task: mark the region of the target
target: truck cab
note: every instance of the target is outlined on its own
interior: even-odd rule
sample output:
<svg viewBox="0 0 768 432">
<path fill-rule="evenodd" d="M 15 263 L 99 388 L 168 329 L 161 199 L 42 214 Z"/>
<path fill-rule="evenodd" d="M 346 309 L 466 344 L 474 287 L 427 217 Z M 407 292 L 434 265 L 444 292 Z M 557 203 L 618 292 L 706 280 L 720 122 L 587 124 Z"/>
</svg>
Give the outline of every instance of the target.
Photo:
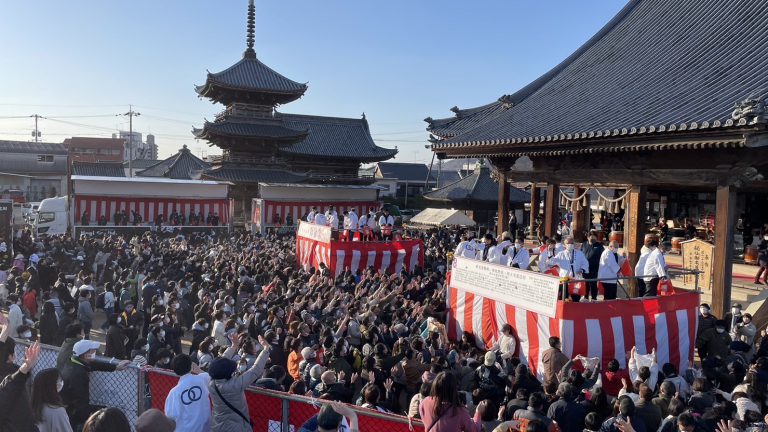
<svg viewBox="0 0 768 432">
<path fill-rule="evenodd" d="M 67 197 L 57 197 L 53 198 L 48 198 L 41 201 L 37 214 L 34 221 L 34 232 L 36 236 L 43 235 L 61 235 L 66 233 L 69 227 L 68 206 L 68 202 Z"/>
</svg>

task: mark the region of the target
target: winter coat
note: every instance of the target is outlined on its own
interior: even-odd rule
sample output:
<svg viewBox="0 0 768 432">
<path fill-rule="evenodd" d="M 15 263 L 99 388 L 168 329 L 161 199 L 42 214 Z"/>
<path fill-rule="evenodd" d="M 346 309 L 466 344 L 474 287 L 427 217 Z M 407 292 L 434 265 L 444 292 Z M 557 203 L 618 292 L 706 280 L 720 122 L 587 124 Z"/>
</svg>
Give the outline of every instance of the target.
<svg viewBox="0 0 768 432">
<path fill-rule="evenodd" d="M 210 396 L 213 403 L 211 432 L 253 432 L 251 425 L 224 403 L 222 397 L 246 417 L 250 418 L 244 392 L 247 387 L 262 375 L 269 356 L 269 351 L 265 350 L 260 353 L 253 367 L 242 374 L 228 379 L 211 380 L 209 387 Z"/>
</svg>

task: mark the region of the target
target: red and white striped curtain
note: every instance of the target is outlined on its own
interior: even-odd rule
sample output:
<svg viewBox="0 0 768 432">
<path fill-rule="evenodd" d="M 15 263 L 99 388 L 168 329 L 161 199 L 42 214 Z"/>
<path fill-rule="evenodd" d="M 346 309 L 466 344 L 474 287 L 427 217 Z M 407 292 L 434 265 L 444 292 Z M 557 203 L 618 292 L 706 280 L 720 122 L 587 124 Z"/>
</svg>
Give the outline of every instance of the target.
<svg viewBox="0 0 768 432">
<path fill-rule="evenodd" d="M 655 347 L 659 365 L 672 362 L 681 372 L 692 365 L 698 318 L 699 293 L 688 293 L 645 299 L 616 300 L 592 303 L 558 303 L 557 317 L 551 318 L 524 310 L 511 304 L 506 304 L 485 298 L 466 291 L 459 290 L 449 286 L 447 302 L 449 311 L 447 326 L 449 337 L 458 341 L 465 330 L 472 333 L 479 345 L 490 347 L 497 340 L 500 327 L 507 323 L 514 327 L 518 340 L 518 353 L 520 360 L 541 378 L 543 369 L 542 353 L 549 348 L 548 340 L 551 335 L 561 338 L 563 352 L 569 359 L 579 355 L 601 358 L 603 369 L 611 359 L 617 359 L 622 367 L 626 367 L 627 354 L 634 345 L 641 354 L 650 353 Z"/>
<path fill-rule="evenodd" d="M 264 201 L 264 222 L 268 225 L 273 225 L 277 223 L 279 214 L 279 219 L 280 223 L 285 223 L 286 215 L 290 214 L 295 222 L 309 213 L 313 207 L 320 209 L 327 210 L 329 206 L 333 206 L 341 219 L 343 212 L 354 209 L 358 216 L 368 212 L 369 208 L 373 207 L 377 212 L 381 205 L 378 201 L 349 201 L 327 202 L 320 202 L 302 201 L 298 202 L 276 201 Z"/>
<path fill-rule="evenodd" d="M 114 213 L 124 209 L 130 218 L 132 211 L 138 211 L 145 223 L 153 222 L 157 214 L 163 214 L 166 218 L 175 211 L 184 214 L 186 220 L 192 210 L 196 214 L 201 212 L 205 219 L 209 213 L 219 213 L 219 225 L 228 225 L 231 211 L 231 204 L 229 199 L 191 199 L 157 198 L 109 197 L 86 196 L 76 196 L 75 201 L 75 222 L 79 224 L 84 210 L 88 212 L 90 224 L 95 224 L 102 215 L 112 224 Z"/>
<path fill-rule="evenodd" d="M 336 242 L 324 243 L 298 236 L 297 241 L 297 261 L 301 267 L 308 269 L 312 267 L 317 268 L 322 262 L 337 275 L 341 274 L 346 268 L 350 268 L 352 273 L 370 267 L 390 273 L 398 273 L 404 269 L 411 272 L 418 266 L 423 267 L 424 259 L 423 246 L 420 240 L 407 240 L 391 242 Z"/>
</svg>

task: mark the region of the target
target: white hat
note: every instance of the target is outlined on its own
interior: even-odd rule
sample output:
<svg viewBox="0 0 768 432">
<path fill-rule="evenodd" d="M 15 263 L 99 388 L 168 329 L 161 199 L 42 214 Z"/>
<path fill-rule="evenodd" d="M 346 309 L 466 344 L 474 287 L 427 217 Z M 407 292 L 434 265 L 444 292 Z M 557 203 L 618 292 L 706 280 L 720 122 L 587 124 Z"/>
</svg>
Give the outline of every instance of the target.
<svg viewBox="0 0 768 432">
<path fill-rule="evenodd" d="M 101 346 L 98 342 L 87 340 L 81 340 L 74 344 L 73 349 L 73 354 L 76 356 L 80 356 L 86 353 L 91 350 L 97 349 Z"/>
<path fill-rule="evenodd" d="M 32 254 L 29 259 L 31 263 L 38 263 L 40 259 L 38 255 L 36 254 Z"/>
</svg>

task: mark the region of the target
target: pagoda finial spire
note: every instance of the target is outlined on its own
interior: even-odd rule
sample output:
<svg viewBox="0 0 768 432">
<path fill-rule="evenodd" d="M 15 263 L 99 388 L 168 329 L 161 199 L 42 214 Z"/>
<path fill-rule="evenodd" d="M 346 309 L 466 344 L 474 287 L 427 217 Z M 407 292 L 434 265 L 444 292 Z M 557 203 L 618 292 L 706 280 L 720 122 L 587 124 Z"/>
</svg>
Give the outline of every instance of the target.
<svg viewBox="0 0 768 432">
<path fill-rule="evenodd" d="M 255 34 L 255 9 L 254 0 L 249 0 L 248 12 L 247 17 L 247 48 L 244 54 L 244 58 L 256 58 L 256 54 L 254 50 Z"/>
</svg>

